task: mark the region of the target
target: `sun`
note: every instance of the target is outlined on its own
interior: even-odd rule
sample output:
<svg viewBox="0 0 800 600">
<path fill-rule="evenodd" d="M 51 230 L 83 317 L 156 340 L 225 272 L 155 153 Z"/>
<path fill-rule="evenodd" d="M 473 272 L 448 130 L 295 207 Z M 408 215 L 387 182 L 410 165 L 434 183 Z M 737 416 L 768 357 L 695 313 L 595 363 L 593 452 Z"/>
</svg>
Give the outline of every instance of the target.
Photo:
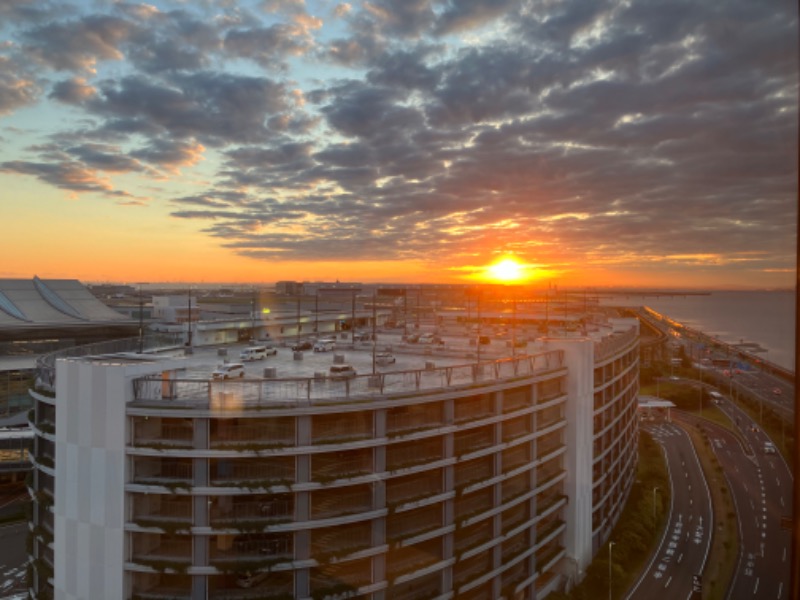
<svg viewBox="0 0 800 600">
<path fill-rule="evenodd" d="M 520 282 L 527 278 L 526 266 L 521 263 L 512 257 L 506 257 L 487 267 L 485 274 L 485 278 L 494 281 L 504 283 L 515 283 Z"/>
</svg>

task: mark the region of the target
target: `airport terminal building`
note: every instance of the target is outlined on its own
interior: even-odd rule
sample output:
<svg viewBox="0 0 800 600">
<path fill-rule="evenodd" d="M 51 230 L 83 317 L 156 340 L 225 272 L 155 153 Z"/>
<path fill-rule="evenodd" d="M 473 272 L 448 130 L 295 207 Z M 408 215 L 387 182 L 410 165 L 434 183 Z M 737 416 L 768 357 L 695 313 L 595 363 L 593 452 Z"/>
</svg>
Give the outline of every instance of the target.
<svg viewBox="0 0 800 600">
<path fill-rule="evenodd" d="M 53 384 L 31 392 L 36 404 L 29 417 L 37 439 L 30 489 L 34 499 L 31 592 L 32 598 L 89 599 L 334 599 L 354 597 L 375 599 L 540 599 L 579 580 L 619 516 L 636 474 L 639 321 L 613 318 L 591 333 L 532 341 L 522 354 L 487 350 L 477 361 L 470 346 L 459 349 L 456 342 L 425 350 L 398 342 L 393 348 L 398 363 L 375 369 L 369 344 L 338 349 L 335 355 L 298 357 L 286 348 L 237 380 L 213 380 L 208 372 L 216 357 L 182 356 L 182 351 L 154 353 L 95 352 L 56 359 Z M 361 374 L 345 378 L 330 377 L 319 366 L 331 361 L 354 363 Z M 266 378 L 263 364 L 276 365 Z"/>
</svg>

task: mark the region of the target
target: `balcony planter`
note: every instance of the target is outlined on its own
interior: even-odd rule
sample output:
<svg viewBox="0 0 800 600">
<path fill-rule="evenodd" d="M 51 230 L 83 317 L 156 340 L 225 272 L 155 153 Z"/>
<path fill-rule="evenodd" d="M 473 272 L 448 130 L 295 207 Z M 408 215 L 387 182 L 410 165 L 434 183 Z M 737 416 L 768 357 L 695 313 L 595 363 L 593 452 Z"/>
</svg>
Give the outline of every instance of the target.
<svg viewBox="0 0 800 600">
<path fill-rule="evenodd" d="M 185 574 L 190 565 L 190 560 L 182 561 L 158 559 L 138 558 L 134 558 L 133 562 L 145 566 L 149 567 L 154 570 L 161 573 L 170 573 Z"/>
<path fill-rule="evenodd" d="M 219 571 L 223 573 L 234 573 L 257 572 L 264 571 L 271 572 L 273 567 L 279 564 L 284 563 L 291 562 L 292 558 L 288 556 L 280 556 L 282 557 L 262 558 L 251 560 L 244 560 L 239 557 L 233 557 L 229 560 L 217 558 L 211 559 L 211 564 Z"/>
<path fill-rule="evenodd" d="M 171 520 L 161 519 L 156 519 L 144 517 L 133 518 L 133 522 L 137 525 L 144 528 L 156 528 L 167 534 L 188 533 L 192 526 L 188 519 L 180 521 L 176 519 Z"/>
<path fill-rule="evenodd" d="M 314 600 L 336 600 L 354 597 L 357 595 L 357 591 L 355 587 L 344 583 L 340 583 L 336 585 L 318 589 L 313 591 L 311 595 Z"/>
</svg>

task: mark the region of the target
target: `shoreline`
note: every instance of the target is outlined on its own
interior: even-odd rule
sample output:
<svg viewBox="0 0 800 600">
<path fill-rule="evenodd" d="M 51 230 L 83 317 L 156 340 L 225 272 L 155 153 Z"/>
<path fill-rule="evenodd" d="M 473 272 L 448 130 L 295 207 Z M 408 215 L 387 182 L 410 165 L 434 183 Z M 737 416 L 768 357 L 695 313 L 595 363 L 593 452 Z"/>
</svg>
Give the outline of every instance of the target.
<svg viewBox="0 0 800 600">
<path fill-rule="evenodd" d="M 792 370 L 760 357 L 758 353 L 767 351 L 761 345 L 755 342 L 729 343 L 696 329 L 687 326 L 645 305 L 641 307 L 645 314 L 651 318 L 662 323 L 679 332 L 686 338 L 726 352 L 732 359 L 737 358 L 770 373 L 794 383 L 796 373 Z M 755 346 L 758 350 L 746 350 Z"/>
</svg>

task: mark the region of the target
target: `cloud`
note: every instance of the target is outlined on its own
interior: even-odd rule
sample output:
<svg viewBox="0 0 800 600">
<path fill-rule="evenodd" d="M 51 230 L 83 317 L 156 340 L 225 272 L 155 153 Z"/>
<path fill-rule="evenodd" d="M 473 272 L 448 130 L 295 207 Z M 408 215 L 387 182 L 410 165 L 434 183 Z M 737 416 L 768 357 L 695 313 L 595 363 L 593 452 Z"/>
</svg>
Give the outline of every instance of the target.
<svg viewBox="0 0 800 600">
<path fill-rule="evenodd" d="M 127 198 L 132 196 L 128 193 L 120 190 L 115 190 L 112 184 L 106 179 L 98 176 L 95 172 L 76 161 L 65 160 L 61 162 L 48 162 L 10 161 L 0 163 L 0 172 L 32 175 L 44 182 L 59 188 L 79 192 L 99 192 L 100 194 Z"/>
<path fill-rule="evenodd" d="M 17 75 L 11 71 L 12 63 L 8 58 L 0 56 L 0 116 L 11 113 L 17 109 L 34 103 L 38 98 L 40 90 L 37 82 L 31 78 L 29 78 L 22 74 Z"/>
<path fill-rule="evenodd" d="M 313 41 L 309 36 L 306 28 L 295 24 L 277 24 L 267 28 L 259 28 L 244 30 L 233 30 L 228 32 L 225 39 L 225 49 L 230 55 L 245 58 L 249 58 L 265 68 L 280 68 L 285 66 L 284 60 L 290 56 L 297 56 L 307 53 L 313 46 Z"/>
<path fill-rule="evenodd" d="M 369 138 L 393 136 L 402 136 L 423 125 L 423 116 L 417 108 L 404 105 L 398 101 L 402 98 L 396 91 L 389 88 L 367 86 L 359 82 L 348 82 L 335 90 L 335 99 L 321 110 L 327 117 L 328 124 L 343 135 Z"/>
<path fill-rule="evenodd" d="M 106 173 L 122 173 L 146 186 L 165 175 L 188 189 L 158 198 L 172 203 L 174 217 L 205 223 L 208 237 L 242 255 L 273 259 L 413 259 L 472 264 L 476 255 L 503 250 L 536 254 L 536 263 L 638 265 L 660 257 L 692 267 L 752 264 L 779 270 L 791 262 L 796 189 L 797 67 L 795 7 L 735 0 L 724 3 L 656 0 L 551 0 L 372 0 L 361 3 L 260 2 L 255 9 L 237 1 L 191 3 L 115 4 L 106 10 L 87 4 L 68 17 L 63 6 L 17 1 L 0 6 L 8 41 L 0 53 L 0 113 L 7 114 L 40 101 L 63 119 L 28 160 L 9 149 L 1 164 L 5 173 L 24 174 L 65 189 L 117 194 Z M 182 177 L 202 160 L 204 182 Z M 308 11 L 324 7 L 325 22 Z"/>
<path fill-rule="evenodd" d="M 237 142 L 259 143 L 270 139 L 270 134 L 265 125 L 266 118 L 288 108 L 287 91 L 283 85 L 266 78 L 207 72 L 172 77 L 172 86 L 141 77 L 124 78 L 118 82 L 100 84 L 97 98 L 87 104 L 91 112 L 107 118 L 106 128 L 157 136 L 170 135 L 180 139 L 195 138 L 203 143 L 215 145 Z"/>
<path fill-rule="evenodd" d="M 76 77 L 71 79 L 61 81 L 54 85 L 49 97 L 64 103 L 78 105 L 95 96 L 97 92 L 95 88 L 89 84 L 85 78 Z"/>
<path fill-rule="evenodd" d="M 147 147 L 131 152 L 131 156 L 143 161 L 159 169 L 174 174 L 179 174 L 181 168 L 192 167 L 202 160 L 206 147 L 194 140 L 188 140 L 154 139 Z"/>
<path fill-rule="evenodd" d="M 437 34 L 442 35 L 466 30 L 485 25 L 495 19 L 501 18 L 513 7 L 519 4 L 519 0 L 447 0 L 445 8 L 437 18 L 436 29 Z"/>
<path fill-rule="evenodd" d="M 334 7 L 333 12 L 334 16 L 338 18 L 343 18 L 352 11 L 352 5 L 349 3 L 339 3 Z"/>
<path fill-rule="evenodd" d="M 50 23 L 36 27 L 25 32 L 24 37 L 27 42 L 27 51 L 33 57 L 54 69 L 93 73 L 98 60 L 120 60 L 125 57 L 120 47 L 135 32 L 135 26 L 126 20 L 107 15 L 91 15 L 73 21 L 62 23 Z"/>
<path fill-rule="evenodd" d="M 369 19 L 373 20 L 385 35 L 398 35 L 404 37 L 416 38 L 432 26 L 435 16 L 430 0 L 376 0 L 365 3 L 365 11 Z"/>
<path fill-rule="evenodd" d="M 143 168 L 140 162 L 121 153 L 120 148 L 104 144 L 89 143 L 69 148 L 66 151 L 69 155 L 77 159 L 88 168 L 94 170 L 101 171 L 122 173 L 136 171 L 141 171 Z"/>
</svg>

